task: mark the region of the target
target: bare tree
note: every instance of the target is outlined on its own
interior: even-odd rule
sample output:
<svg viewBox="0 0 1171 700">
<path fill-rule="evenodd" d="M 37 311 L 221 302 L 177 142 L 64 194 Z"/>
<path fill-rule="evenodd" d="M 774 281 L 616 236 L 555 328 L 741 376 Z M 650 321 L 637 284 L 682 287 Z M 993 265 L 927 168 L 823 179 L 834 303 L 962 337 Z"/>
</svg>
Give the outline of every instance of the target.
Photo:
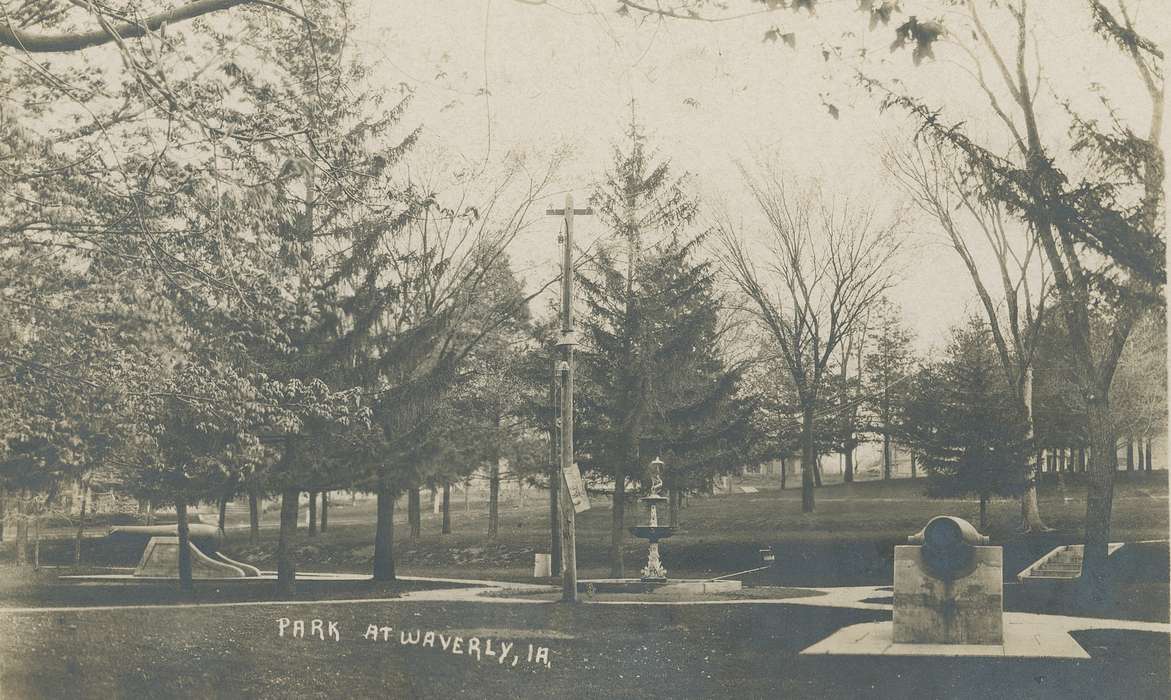
<svg viewBox="0 0 1171 700">
<path fill-rule="evenodd" d="M 1111 417 L 1110 390 L 1120 357 L 1135 326 L 1159 301 L 1165 280 L 1165 242 L 1162 235 L 1164 162 L 1159 140 L 1163 124 L 1164 86 L 1163 53 L 1156 43 L 1141 34 L 1125 1 L 1120 0 L 1113 11 L 1097 0 L 1087 2 L 1094 33 L 1129 57 L 1150 101 L 1135 104 L 1146 116 L 1134 124 L 1124 121 L 1105 96 L 1105 120 L 1082 117 L 1065 104 L 1075 142 L 1069 147 L 1054 144 L 1058 136 L 1043 129 L 1038 114 L 1044 81 L 1038 55 L 1036 26 L 1027 0 L 999 3 L 993 11 L 1006 14 L 1012 37 L 999 42 L 988 29 L 981 3 L 965 2 L 972 41 L 957 45 L 969 52 L 977 84 L 1011 142 L 1007 157 L 971 137 L 961 123 L 949 124 L 929 105 L 908 95 L 889 93 L 883 106 L 905 108 L 923 127 L 921 133 L 962 153 L 967 167 L 987 194 L 1029 224 L 1050 270 L 1066 331 L 1073 376 L 1086 405 L 1090 457 L 1084 534 L 1085 548 L 1079 594 L 1084 603 L 1096 605 L 1108 599 L 1109 573 L 1107 562 L 1116 460 L 1117 437 Z M 1069 164 L 1090 166 L 1084 178 L 1069 175 Z M 994 66 L 993 76 L 984 75 L 981 63 Z M 953 30 L 949 35 L 961 38 L 970 34 Z"/>
<path fill-rule="evenodd" d="M 891 260 L 898 247 L 895 235 L 897 218 L 886 224 L 878 224 L 874 209 L 828 196 L 818 188 L 794 193 L 777 172 L 768 168 L 759 178 L 742 171 L 768 225 L 762 234 L 766 254 L 762 256 L 748 245 L 727 218 L 717 226 L 725 268 L 749 301 L 746 306 L 777 345 L 778 353 L 796 388 L 801 415 L 802 473 L 802 511 L 814 510 L 814 472 L 817 455 L 815 424 L 821 392 L 836 350 L 858 329 L 869 309 L 892 283 Z"/>
<path fill-rule="evenodd" d="M 981 197 L 964 184 L 961 162 L 956 155 L 936 144 L 915 143 L 905 149 L 889 151 L 884 161 L 888 171 L 899 180 L 919 208 L 937 222 L 965 266 L 984 310 L 1005 379 L 1023 410 L 1029 437 L 1033 432 L 1032 405 L 1032 372 L 1051 286 L 1051 278 L 1041 256 L 1039 240 L 1005 217 L 1000 204 Z M 1021 531 L 1048 531 L 1041 518 L 1037 500 L 1037 482 L 1040 472 L 1039 455 L 1035 449 L 1021 500 Z M 978 262 L 982 250 L 990 252 L 997 263 L 992 271 Z"/>
</svg>

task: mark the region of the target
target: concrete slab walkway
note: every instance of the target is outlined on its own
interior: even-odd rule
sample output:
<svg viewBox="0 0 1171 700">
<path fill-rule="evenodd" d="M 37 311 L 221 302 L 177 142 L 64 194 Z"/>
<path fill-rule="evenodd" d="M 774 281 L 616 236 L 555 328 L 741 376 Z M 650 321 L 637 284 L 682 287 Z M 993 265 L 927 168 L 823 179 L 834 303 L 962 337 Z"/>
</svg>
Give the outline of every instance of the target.
<svg viewBox="0 0 1171 700">
<path fill-rule="evenodd" d="M 892 622 L 885 621 L 846 626 L 800 653 L 808 655 L 852 655 L 1041 658 L 1087 659 L 1090 655 L 1068 634 L 1074 630 L 1111 629 L 1171 633 L 1171 625 L 1164 623 L 1009 612 L 1004 615 L 1005 644 L 1001 645 L 958 645 L 894 644 Z M 0 608 L 0 614 L 100 611 L 168 607 L 178 608 L 388 604 L 409 604 L 415 602 L 463 602 L 509 604 L 556 604 L 536 597 L 525 598 L 523 592 L 548 592 L 554 587 L 544 584 L 475 579 L 399 576 L 401 580 L 450 583 L 457 587 L 405 592 L 400 597 L 321 600 L 216 602 L 198 603 Z M 606 601 L 582 599 L 582 604 L 642 606 L 733 605 L 786 605 L 888 611 L 894 607 L 889 603 L 871 601 L 893 596 L 888 586 L 856 586 L 852 587 L 809 587 L 820 595 L 788 598 L 747 598 L 663 601 Z M 303 579 L 350 581 L 369 579 L 367 574 L 298 572 L 298 577 Z M 135 581 L 134 576 L 116 575 L 78 577 L 92 582 Z M 486 596 L 504 589 L 522 594 L 509 596 Z M 270 580 L 276 573 L 265 571 L 261 580 Z"/>
</svg>

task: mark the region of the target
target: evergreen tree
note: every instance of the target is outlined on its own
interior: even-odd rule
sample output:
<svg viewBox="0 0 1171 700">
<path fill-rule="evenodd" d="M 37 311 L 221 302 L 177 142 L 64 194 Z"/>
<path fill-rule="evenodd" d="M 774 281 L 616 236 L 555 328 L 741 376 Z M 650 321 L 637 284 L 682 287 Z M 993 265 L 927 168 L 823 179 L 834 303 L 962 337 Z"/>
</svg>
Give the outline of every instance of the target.
<svg viewBox="0 0 1171 700">
<path fill-rule="evenodd" d="M 667 462 L 665 484 L 671 491 L 674 506 L 683 492 L 707 487 L 714 475 L 744 463 L 748 456 L 751 405 L 740 394 L 741 367 L 727 368 L 720 353 L 725 327 L 718 313 L 723 304 L 715 291 L 712 265 L 697 258 L 702 236 L 688 236 L 687 229 L 696 214 L 696 204 L 686 192 L 684 180 L 672 177 L 668 161 L 657 161 L 637 123 L 628 131 L 629 151 L 616 150 L 614 166 L 592 199 L 616 240 L 596 257 L 592 271 L 582 281 L 588 313 L 583 323 L 586 342 L 582 359 L 582 404 L 578 438 L 585 468 L 614 483 L 610 560 L 612 576 L 623 576 L 622 545 L 626 531 L 624 518 L 627 483 L 641 483 L 651 460 L 657 455 Z"/>
<path fill-rule="evenodd" d="M 869 336 L 870 351 L 866 354 L 864 377 L 867 408 L 873 422 L 873 431 L 879 435 L 882 445 L 882 479 L 890 479 L 893 471 L 893 442 L 904 430 L 899 409 L 904 400 L 908 379 L 914 370 L 913 336 L 900 319 L 898 307 L 884 297 L 872 313 Z"/>
<path fill-rule="evenodd" d="M 648 149 L 644 132 L 633 119 L 627 135 L 628 151 L 615 148 L 612 166 L 591 197 L 602 223 L 612 232 L 612 239 L 594 260 L 593 270 L 581 277 L 588 312 L 582 323 L 586 342 L 581 360 L 582 378 L 581 452 L 591 456 L 584 465 L 614 482 L 610 560 L 612 577 L 623 577 L 622 544 L 625 538 L 624 514 L 627 480 L 644 470 L 640 446 L 654 402 L 653 393 L 664 385 L 661 373 L 679 349 L 667 342 L 662 322 L 666 314 L 655 309 L 666 301 L 654 291 L 656 269 L 651 260 L 658 255 L 658 243 L 680 236 L 696 215 L 696 204 L 686 192 L 683 180 L 673 177 L 668 160 L 656 161 L 655 153 Z"/>
<path fill-rule="evenodd" d="M 925 368 L 917 379 L 915 391 L 908 403 L 909 424 L 914 443 L 922 455 L 929 478 L 929 494 L 937 496 L 976 494 L 980 503 L 980 528 L 987 527 L 987 500 L 993 496 L 1016 496 L 1025 488 L 1031 446 L 1027 424 L 1013 390 L 1005 382 L 998 366 L 988 327 L 982 320 L 973 318 L 964 326 L 956 329 L 945 360 L 936 366 Z"/>
</svg>

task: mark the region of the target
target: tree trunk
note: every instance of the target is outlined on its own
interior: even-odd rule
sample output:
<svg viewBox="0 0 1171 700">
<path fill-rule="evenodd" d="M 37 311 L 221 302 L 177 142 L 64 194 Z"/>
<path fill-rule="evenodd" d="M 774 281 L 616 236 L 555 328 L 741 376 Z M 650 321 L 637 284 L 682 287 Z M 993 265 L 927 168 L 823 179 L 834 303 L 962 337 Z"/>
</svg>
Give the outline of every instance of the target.
<svg viewBox="0 0 1171 700">
<path fill-rule="evenodd" d="M 386 582 L 395 581 L 395 566 L 393 550 L 393 535 L 394 496 L 389 486 L 380 480 L 377 488 L 376 519 L 376 525 L 373 566 L 373 581 Z"/>
<path fill-rule="evenodd" d="M 27 566 L 28 536 L 27 509 L 27 489 L 22 489 L 18 497 L 17 504 L 17 525 L 15 564 L 19 567 Z"/>
<path fill-rule="evenodd" d="M 1095 608 L 1107 605 L 1110 586 L 1109 566 L 1107 562 L 1115 471 L 1109 456 L 1111 450 L 1116 444 L 1111 422 L 1108 390 L 1098 389 L 1087 403 L 1087 429 L 1092 455 L 1087 481 L 1087 495 L 1083 568 L 1079 583 L 1079 591 L 1081 602 Z"/>
<path fill-rule="evenodd" d="M 322 491 L 320 495 L 320 525 L 319 530 L 322 534 L 326 532 L 329 506 L 329 491 Z"/>
<path fill-rule="evenodd" d="M 891 437 L 889 432 L 884 431 L 882 435 L 882 456 L 883 464 L 882 471 L 884 480 L 888 480 L 892 478 L 892 466 L 891 443 Z"/>
<path fill-rule="evenodd" d="M 226 515 L 226 510 L 228 498 L 227 494 L 223 494 L 218 501 L 217 527 L 221 535 L 223 535 L 225 531 Z"/>
<path fill-rule="evenodd" d="M 822 480 L 822 469 L 820 460 L 821 456 L 819 453 L 814 463 L 814 473 L 815 487 L 819 488 L 823 485 Z"/>
<path fill-rule="evenodd" d="M 1050 529 L 1044 524 L 1039 513 L 1039 505 L 1037 495 L 1037 476 L 1035 475 L 1027 479 L 1025 490 L 1021 499 L 1022 532 L 1031 532 L 1046 531 Z"/>
<path fill-rule="evenodd" d="M 281 499 L 280 522 L 277 553 L 277 572 L 276 595 L 282 597 L 291 597 L 295 591 L 295 564 L 293 549 L 296 545 L 297 536 L 299 499 L 300 491 L 296 488 L 287 488 L 282 491 Z"/>
<path fill-rule="evenodd" d="M 259 540 L 259 521 L 260 517 L 259 508 L 259 501 L 255 486 L 248 487 L 249 515 L 249 542 L 255 545 Z"/>
<path fill-rule="evenodd" d="M 1153 467 L 1153 438 L 1148 437 L 1146 441 L 1146 447 L 1144 463 L 1144 469 L 1148 472 L 1152 471 Z"/>
<path fill-rule="evenodd" d="M 815 506 L 814 491 L 814 474 L 816 467 L 816 455 L 814 425 L 814 405 L 809 401 L 803 410 L 802 425 L 802 465 L 802 512 L 813 512 Z"/>
<path fill-rule="evenodd" d="M 465 479 L 463 492 L 464 496 L 464 510 L 465 514 L 470 514 L 470 491 L 472 483 L 472 478 L 469 476 Z"/>
<path fill-rule="evenodd" d="M 987 509 L 988 495 L 981 493 L 979 500 L 979 528 L 981 532 L 985 532 L 987 527 Z"/>
<path fill-rule="evenodd" d="M 787 458 L 781 458 L 781 482 L 780 486 L 782 491 L 786 489 L 787 471 Z"/>
<path fill-rule="evenodd" d="M 148 499 L 148 506 L 146 516 L 146 524 L 151 526 L 154 522 L 154 511 L 155 507 L 153 499 Z"/>
<path fill-rule="evenodd" d="M 1134 471 L 1134 438 L 1132 436 L 1127 438 L 1126 453 L 1126 470 L 1130 472 Z"/>
<path fill-rule="evenodd" d="M 7 501 L 7 491 L 5 487 L 0 486 L 0 542 L 4 542 L 4 535 L 7 513 L 6 509 Z"/>
<path fill-rule="evenodd" d="M 451 486 L 450 481 L 444 480 L 442 490 L 442 521 L 441 534 L 451 534 L 451 529 L 450 507 L 451 495 Z"/>
<path fill-rule="evenodd" d="M 609 555 L 610 565 L 610 577 L 615 578 L 624 578 L 624 568 L 622 548 L 625 536 L 624 517 L 626 472 L 624 465 L 618 463 L 615 467 L 615 479 L 612 512 L 612 529 Z M 572 507 L 570 503 L 565 507 Z"/>
<path fill-rule="evenodd" d="M 315 537 L 317 533 L 317 491 L 310 491 L 308 501 L 308 537 Z"/>
<path fill-rule="evenodd" d="M 910 455 L 911 478 L 913 479 L 917 478 L 917 457 L 915 452 L 911 450 Z"/>
<path fill-rule="evenodd" d="M 180 589 L 185 592 L 193 592 L 194 588 L 193 584 L 192 565 L 186 500 L 184 496 L 178 494 L 175 499 L 178 541 L 178 568 Z"/>
<path fill-rule="evenodd" d="M 497 536 L 499 527 L 499 505 L 500 483 L 500 459 L 490 459 L 489 468 L 489 506 L 488 529 L 488 538 L 494 538 Z"/>
<path fill-rule="evenodd" d="M 1035 462 L 1026 466 L 1025 489 L 1021 498 L 1021 530 L 1027 532 L 1048 531 L 1049 529 L 1042 520 L 1039 511 L 1037 492 L 1042 466 L 1040 451 L 1034 451 Z M 1034 437 L 1033 402 L 1033 371 L 1031 365 L 1025 369 L 1019 395 L 1023 406 L 1027 429 L 1026 438 L 1032 445 Z"/>
<path fill-rule="evenodd" d="M 81 552 L 84 533 L 87 503 L 87 499 L 89 488 L 88 484 L 82 482 L 81 489 L 81 501 L 75 542 L 74 555 L 74 566 L 79 568 L 81 561 Z"/>
<path fill-rule="evenodd" d="M 40 562 L 41 527 L 41 513 L 37 513 L 34 518 L 34 525 L 33 566 L 34 570 L 39 570 Z"/>
<path fill-rule="evenodd" d="M 408 511 L 409 537 L 411 542 L 417 542 L 421 534 L 421 496 L 419 487 L 414 487 L 408 490 Z"/>
<path fill-rule="evenodd" d="M 844 450 L 844 460 L 843 483 L 853 483 L 854 479 L 854 448 Z"/>
</svg>

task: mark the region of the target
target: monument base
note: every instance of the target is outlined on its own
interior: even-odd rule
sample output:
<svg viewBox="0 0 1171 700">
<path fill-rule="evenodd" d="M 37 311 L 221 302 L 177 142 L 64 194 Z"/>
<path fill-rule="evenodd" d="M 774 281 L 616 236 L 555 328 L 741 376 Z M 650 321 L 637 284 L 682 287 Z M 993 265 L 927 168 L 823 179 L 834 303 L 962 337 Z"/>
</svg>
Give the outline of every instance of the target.
<svg viewBox="0 0 1171 700">
<path fill-rule="evenodd" d="M 179 537 L 159 537 L 155 536 L 150 539 L 133 575 L 137 577 L 178 577 Z M 245 578 L 247 574 L 240 567 L 214 560 L 209 557 L 193 544 L 189 542 L 193 578 L 204 579 Z"/>
<path fill-rule="evenodd" d="M 999 546 L 973 546 L 974 567 L 970 572 L 953 580 L 942 580 L 929 574 L 922 558 L 923 547 L 915 545 L 895 546 L 894 569 L 893 643 L 931 644 L 1001 645 L 1003 641 L 1003 574 L 1002 551 Z"/>
<path fill-rule="evenodd" d="M 802 651 L 800 655 L 901 656 L 1020 658 L 1046 658 L 1087 659 L 1091 656 L 1065 631 L 1040 623 L 1010 624 L 1006 626 L 1002 644 L 973 644 L 901 643 L 894 641 L 892 622 L 871 622 L 847 626 Z"/>
<path fill-rule="evenodd" d="M 660 581 L 648 581 L 644 579 L 596 579 L 592 580 L 578 580 L 578 592 L 609 593 L 659 593 L 683 595 L 725 593 L 742 590 L 742 581 L 725 579 L 720 580 L 673 579 Z"/>
</svg>

